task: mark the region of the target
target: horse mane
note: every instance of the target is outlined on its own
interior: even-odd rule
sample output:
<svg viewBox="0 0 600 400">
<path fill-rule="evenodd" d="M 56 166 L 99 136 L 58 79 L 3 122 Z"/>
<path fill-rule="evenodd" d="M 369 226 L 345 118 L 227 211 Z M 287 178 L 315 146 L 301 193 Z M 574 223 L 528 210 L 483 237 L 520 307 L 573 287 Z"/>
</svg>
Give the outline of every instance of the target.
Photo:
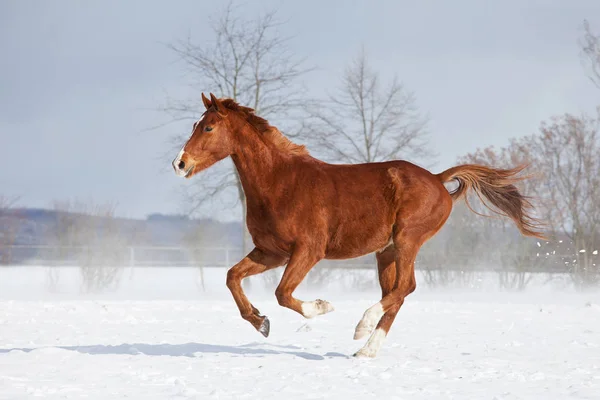
<svg viewBox="0 0 600 400">
<path fill-rule="evenodd" d="M 220 100 L 221 103 L 227 110 L 235 112 L 253 127 L 278 149 L 284 153 L 292 155 L 308 155 L 309 153 L 305 146 L 296 144 L 291 141 L 286 137 L 275 127 L 269 124 L 267 120 L 255 114 L 254 109 L 240 105 L 232 99 L 227 98 Z"/>
</svg>

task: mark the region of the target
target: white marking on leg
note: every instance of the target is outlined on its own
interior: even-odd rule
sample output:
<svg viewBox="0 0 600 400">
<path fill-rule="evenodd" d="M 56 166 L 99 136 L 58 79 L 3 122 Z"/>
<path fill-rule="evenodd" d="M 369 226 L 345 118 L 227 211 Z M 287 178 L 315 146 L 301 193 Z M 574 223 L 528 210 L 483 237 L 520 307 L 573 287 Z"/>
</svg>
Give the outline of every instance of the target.
<svg viewBox="0 0 600 400">
<path fill-rule="evenodd" d="M 334 307 L 328 302 L 323 300 L 317 300 L 313 301 L 303 302 L 301 306 L 303 316 L 306 318 L 312 318 L 316 316 L 328 313 L 334 311 Z"/>
<path fill-rule="evenodd" d="M 366 310 L 361 320 L 356 327 L 355 332 L 354 339 L 357 340 L 362 338 L 371 333 L 383 315 L 384 311 L 382 306 L 380 302 L 379 302 Z"/>
<path fill-rule="evenodd" d="M 386 338 L 387 334 L 382 328 L 377 328 L 370 337 L 366 344 L 354 355 L 357 357 L 365 357 L 374 358 L 377 354 Z"/>
</svg>

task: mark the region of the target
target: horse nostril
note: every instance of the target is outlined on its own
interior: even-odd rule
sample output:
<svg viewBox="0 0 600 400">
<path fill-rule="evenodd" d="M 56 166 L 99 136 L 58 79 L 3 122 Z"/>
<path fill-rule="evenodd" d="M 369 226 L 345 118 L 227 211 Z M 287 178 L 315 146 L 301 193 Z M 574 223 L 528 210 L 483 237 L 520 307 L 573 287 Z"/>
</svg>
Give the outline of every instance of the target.
<svg viewBox="0 0 600 400">
<path fill-rule="evenodd" d="M 184 161 L 180 161 L 178 164 L 178 168 L 181 170 L 183 170 L 185 167 L 185 163 Z"/>
</svg>

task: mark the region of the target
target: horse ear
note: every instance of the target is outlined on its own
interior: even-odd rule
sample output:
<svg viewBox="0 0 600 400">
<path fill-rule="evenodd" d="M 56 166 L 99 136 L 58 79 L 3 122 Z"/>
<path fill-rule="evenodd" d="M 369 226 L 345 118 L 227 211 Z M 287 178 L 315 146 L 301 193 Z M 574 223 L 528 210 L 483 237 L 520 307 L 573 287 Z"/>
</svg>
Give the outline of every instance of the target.
<svg viewBox="0 0 600 400">
<path fill-rule="evenodd" d="M 221 102 L 215 97 L 213 93 L 210 93 L 210 100 L 212 105 L 215 109 L 219 113 L 223 111 L 223 108 Z"/>
<path fill-rule="evenodd" d="M 210 108 L 212 104 L 211 103 L 209 99 L 202 93 L 202 100 L 204 105 L 206 109 Z"/>
</svg>

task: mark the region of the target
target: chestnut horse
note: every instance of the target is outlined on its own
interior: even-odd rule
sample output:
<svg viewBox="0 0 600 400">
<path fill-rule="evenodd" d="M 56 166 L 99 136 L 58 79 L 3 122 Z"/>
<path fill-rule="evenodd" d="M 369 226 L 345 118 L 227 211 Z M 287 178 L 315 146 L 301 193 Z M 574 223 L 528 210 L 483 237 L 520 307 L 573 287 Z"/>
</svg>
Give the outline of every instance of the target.
<svg viewBox="0 0 600 400">
<path fill-rule="evenodd" d="M 332 305 L 325 300 L 301 301 L 292 294 L 311 269 L 322 259 L 349 259 L 375 252 L 382 299 L 367 310 L 355 329 L 354 340 L 371 335 L 365 345 L 354 356 L 375 357 L 406 297 L 416 289 L 414 262 L 420 247 L 440 230 L 450 214 L 454 202 L 471 190 L 487 200 L 504 215 L 512 219 L 523 235 L 541 237 L 536 220 L 527 213 L 532 206 L 513 184 L 524 178 L 516 176 L 523 168 L 504 170 L 478 165 L 459 165 L 436 175 L 407 161 L 378 162 L 350 165 L 329 164 L 312 157 L 303 146 L 296 145 L 283 136 L 279 130 L 254 113 L 253 109 L 239 105 L 231 99 L 217 99 L 211 92 L 210 99 L 201 94 L 206 111 L 194 125 L 191 136 L 172 164 L 178 176 L 189 178 L 228 156 L 233 158 L 247 201 L 247 227 L 256 247 L 227 273 L 227 285 L 243 318 L 251 323 L 265 337 L 269 336 L 270 322 L 252 305 L 244 293 L 241 284 L 242 279 L 286 264 L 285 270 L 275 293 L 278 303 L 308 318 L 334 311 Z M 452 180 L 458 181 L 458 188 L 450 193 L 443 184 Z"/>
</svg>

